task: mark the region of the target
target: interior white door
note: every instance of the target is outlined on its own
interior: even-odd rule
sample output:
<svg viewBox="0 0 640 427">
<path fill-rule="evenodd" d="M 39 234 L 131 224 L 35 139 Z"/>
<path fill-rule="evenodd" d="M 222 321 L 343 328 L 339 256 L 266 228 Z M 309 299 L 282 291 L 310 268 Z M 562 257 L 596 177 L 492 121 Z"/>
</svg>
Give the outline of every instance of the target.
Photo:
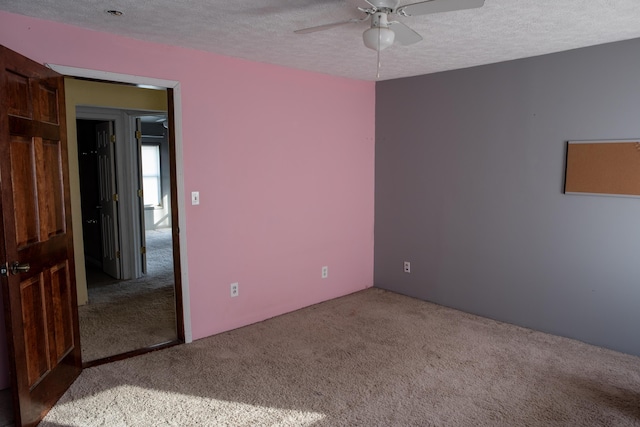
<svg viewBox="0 0 640 427">
<path fill-rule="evenodd" d="M 102 263 L 104 272 L 117 279 L 121 279 L 120 245 L 118 211 L 118 195 L 116 182 L 115 157 L 115 139 L 112 122 L 103 122 L 96 126 L 99 179 L 100 183 L 100 207 L 102 250 Z"/>
<path fill-rule="evenodd" d="M 137 159 L 138 181 L 138 195 L 140 227 L 141 251 L 140 249 L 141 259 L 142 273 L 147 274 L 146 237 L 145 210 L 143 192 L 143 181 L 142 158 L 142 122 L 140 117 L 135 118 L 136 128 L 135 137 L 137 145 Z"/>
</svg>

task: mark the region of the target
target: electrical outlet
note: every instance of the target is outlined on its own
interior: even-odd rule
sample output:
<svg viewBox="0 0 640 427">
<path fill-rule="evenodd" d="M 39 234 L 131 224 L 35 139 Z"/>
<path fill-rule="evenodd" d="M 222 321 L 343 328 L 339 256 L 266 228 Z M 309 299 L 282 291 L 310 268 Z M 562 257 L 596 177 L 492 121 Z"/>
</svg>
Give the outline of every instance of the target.
<svg viewBox="0 0 640 427">
<path fill-rule="evenodd" d="M 404 272 L 407 273 L 411 273 L 411 263 L 408 261 L 404 261 Z"/>
<path fill-rule="evenodd" d="M 231 297 L 237 297 L 239 294 L 239 285 L 237 281 L 236 283 L 232 283 L 230 286 L 230 291 Z"/>
<path fill-rule="evenodd" d="M 323 266 L 321 271 L 321 275 L 322 279 L 324 279 L 328 278 L 328 266 Z"/>
</svg>

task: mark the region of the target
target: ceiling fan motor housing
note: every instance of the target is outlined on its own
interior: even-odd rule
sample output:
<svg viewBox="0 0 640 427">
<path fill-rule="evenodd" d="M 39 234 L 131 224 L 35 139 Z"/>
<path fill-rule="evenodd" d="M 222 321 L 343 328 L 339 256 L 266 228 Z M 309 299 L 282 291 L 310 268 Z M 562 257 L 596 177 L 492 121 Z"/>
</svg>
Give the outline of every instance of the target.
<svg viewBox="0 0 640 427">
<path fill-rule="evenodd" d="M 389 27 L 388 18 L 388 12 L 384 11 L 379 11 L 374 13 L 371 17 L 371 27 L 374 28 L 380 27 L 384 28 L 388 28 Z"/>
</svg>

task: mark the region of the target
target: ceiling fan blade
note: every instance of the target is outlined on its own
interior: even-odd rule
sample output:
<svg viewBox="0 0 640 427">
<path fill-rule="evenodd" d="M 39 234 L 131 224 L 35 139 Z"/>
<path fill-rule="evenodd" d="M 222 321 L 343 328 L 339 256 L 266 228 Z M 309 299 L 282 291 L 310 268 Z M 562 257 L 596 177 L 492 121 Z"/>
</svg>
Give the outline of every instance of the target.
<svg viewBox="0 0 640 427">
<path fill-rule="evenodd" d="M 467 9 L 478 8 L 484 6 L 484 0 L 429 0 L 421 2 L 415 3 L 399 7 L 396 12 L 398 15 L 407 16 L 413 16 L 445 12 Z"/>
<path fill-rule="evenodd" d="M 304 34 L 316 32 L 326 30 L 335 27 L 348 24 L 359 23 L 366 21 L 369 19 L 368 15 L 363 18 L 359 19 L 356 18 L 345 21 L 338 22 L 326 24 L 297 30 L 294 31 L 294 33 L 299 34 Z"/>
<path fill-rule="evenodd" d="M 422 36 L 404 24 L 397 21 L 390 21 L 389 24 L 390 28 L 394 31 L 395 35 L 395 41 L 402 45 L 410 45 L 418 42 L 424 39 Z"/>
</svg>

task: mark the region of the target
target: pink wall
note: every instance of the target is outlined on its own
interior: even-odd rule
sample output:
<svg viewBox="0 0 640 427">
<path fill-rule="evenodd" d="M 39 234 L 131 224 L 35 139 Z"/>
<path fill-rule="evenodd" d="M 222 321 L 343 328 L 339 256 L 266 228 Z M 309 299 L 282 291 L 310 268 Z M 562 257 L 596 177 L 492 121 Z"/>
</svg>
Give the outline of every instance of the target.
<svg viewBox="0 0 640 427">
<path fill-rule="evenodd" d="M 200 51 L 150 43 L 46 21 L 0 12 L 0 43 L 39 62 L 180 81 L 182 92 L 185 195 L 200 190 L 201 205 L 186 207 L 188 267 L 194 340 L 373 286 L 374 137 L 375 83 L 351 80 L 225 57 Z M 240 282 L 240 296 L 231 300 L 229 287 L 231 282 Z M 321 266 L 329 265 L 329 279 L 320 279 Z"/>
</svg>

